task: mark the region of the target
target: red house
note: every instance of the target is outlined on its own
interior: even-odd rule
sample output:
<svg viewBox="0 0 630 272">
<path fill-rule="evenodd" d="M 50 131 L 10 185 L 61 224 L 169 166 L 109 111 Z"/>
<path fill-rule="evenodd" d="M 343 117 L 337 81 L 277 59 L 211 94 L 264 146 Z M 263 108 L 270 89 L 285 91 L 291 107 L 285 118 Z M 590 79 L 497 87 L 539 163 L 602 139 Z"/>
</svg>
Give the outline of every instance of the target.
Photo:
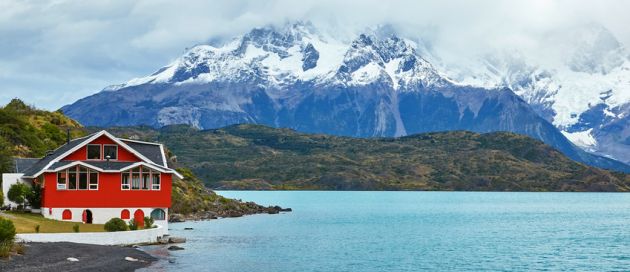
<svg viewBox="0 0 630 272">
<path fill-rule="evenodd" d="M 159 144 L 118 138 L 104 130 L 84 137 L 72 140 L 40 159 L 16 159 L 16 174 L 6 175 L 8 183 L 22 182 L 41 185 L 42 189 L 41 213 L 47 218 L 58 220 L 103 224 L 112 218 L 118 217 L 127 221 L 133 218 L 139 225 L 143 225 L 145 216 L 151 216 L 157 224 L 167 228 L 168 210 L 171 205 L 171 190 L 173 178 L 183 178 L 180 174 L 169 168 L 163 146 Z"/>
</svg>

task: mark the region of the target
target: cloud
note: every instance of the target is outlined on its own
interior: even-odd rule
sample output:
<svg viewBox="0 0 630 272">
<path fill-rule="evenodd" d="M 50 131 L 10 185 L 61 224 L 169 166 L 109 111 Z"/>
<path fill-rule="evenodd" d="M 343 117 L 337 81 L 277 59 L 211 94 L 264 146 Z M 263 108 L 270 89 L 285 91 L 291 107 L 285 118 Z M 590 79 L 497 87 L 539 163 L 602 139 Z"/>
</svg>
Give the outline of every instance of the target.
<svg viewBox="0 0 630 272">
<path fill-rule="evenodd" d="M 0 1 L 0 103 L 5 103 L 13 97 L 18 97 L 41 108 L 54 109 L 96 92 L 108 85 L 124 82 L 131 78 L 149 74 L 176 58 L 187 47 L 217 39 L 227 39 L 245 32 L 252 28 L 272 24 L 278 25 L 295 20 L 306 20 L 345 36 L 379 24 L 391 24 L 407 35 L 426 42 L 451 61 L 479 54 L 494 48 L 524 48 L 526 53 L 536 56 L 547 47 L 547 37 L 576 26 L 593 22 L 604 25 L 624 44 L 630 44 L 630 30 L 626 13 L 630 8 L 630 1 L 505 0 L 447 1 L 375 1 L 335 1 L 331 0 L 307 1 L 274 0 L 270 1 L 178 1 L 156 0 L 127 1 L 123 0 L 95 1 L 15 1 Z"/>
</svg>

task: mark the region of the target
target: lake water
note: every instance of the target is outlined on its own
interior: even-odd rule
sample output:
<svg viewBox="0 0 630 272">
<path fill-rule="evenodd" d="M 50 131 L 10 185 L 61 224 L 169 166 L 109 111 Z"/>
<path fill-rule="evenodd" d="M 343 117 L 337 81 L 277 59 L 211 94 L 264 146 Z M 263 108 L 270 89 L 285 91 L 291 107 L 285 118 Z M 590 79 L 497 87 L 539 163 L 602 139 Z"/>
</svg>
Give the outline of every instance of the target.
<svg viewBox="0 0 630 272">
<path fill-rule="evenodd" d="M 219 193 L 227 197 L 249 200 L 266 205 L 276 204 L 293 208 L 294 212 L 275 215 L 258 215 L 208 221 L 171 224 L 171 234 L 188 238 L 183 251 L 167 251 L 149 247 L 148 251 L 165 257 L 150 269 L 169 271 L 414 271 L 422 270 L 439 271 L 530 271 L 534 270 L 555 271 L 630 271 L 630 194 L 612 193 L 503 193 L 481 192 L 362 192 L 226 191 Z M 190 226 L 195 230 L 182 230 Z"/>
</svg>

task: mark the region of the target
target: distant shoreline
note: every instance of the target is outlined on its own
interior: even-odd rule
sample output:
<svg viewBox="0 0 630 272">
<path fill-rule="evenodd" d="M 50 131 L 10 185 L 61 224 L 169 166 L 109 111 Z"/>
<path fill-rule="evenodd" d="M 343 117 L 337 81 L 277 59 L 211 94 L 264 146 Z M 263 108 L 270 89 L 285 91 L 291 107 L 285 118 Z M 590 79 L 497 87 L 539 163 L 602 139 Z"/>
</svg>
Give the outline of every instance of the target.
<svg viewBox="0 0 630 272">
<path fill-rule="evenodd" d="M 147 267 L 158 259 L 145 252 L 135 248 L 129 247 L 95 245 L 64 242 L 56 242 L 54 243 L 26 243 L 26 250 L 24 255 L 11 256 L 10 259 L 0 259 L 0 270 L 5 271 L 116 271 L 134 271 L 140 268 Z M 73 262 L 66 259 L 71 257 L 80 260 Z M 130 257 L 138 261 L 128 261 L 124 259 Z"/>
</svg>

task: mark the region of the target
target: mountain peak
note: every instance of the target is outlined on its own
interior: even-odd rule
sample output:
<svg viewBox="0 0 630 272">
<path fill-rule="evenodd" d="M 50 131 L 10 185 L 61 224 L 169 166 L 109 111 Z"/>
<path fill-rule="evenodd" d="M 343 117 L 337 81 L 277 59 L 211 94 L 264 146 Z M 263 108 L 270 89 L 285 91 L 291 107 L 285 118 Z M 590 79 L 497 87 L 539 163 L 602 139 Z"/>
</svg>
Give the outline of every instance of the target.
<svg viewBox="0 0 630 272">
<path fill-rule="evenodd" d="M 412 41 L 400 38 L 396 34 L 393 26 L 383 25 L 359 35 L 349 44 L 319 31 L 312 23 L 299 21 L 277 26 L 271 25 L 254 29 L 222 46 L 198 45 L 189 49 L 178 59 L 149 76 L 133 79 L 123 84 L 109 87 L 104 90 L 110 91 L 145 84 L 203 84 L 213 82 L 246 82 L 270 84 L 279 88 L 298 81 L 316 84 L 333 83 L 345 85 L 366 85 L 378 80 L 388 82 L 395 90 L 400 87 L 409 88 L 444 82 L 429 62 L 417 55 Z M 362 68 L 359 74 L 350 75 Z"/>
</svg>

